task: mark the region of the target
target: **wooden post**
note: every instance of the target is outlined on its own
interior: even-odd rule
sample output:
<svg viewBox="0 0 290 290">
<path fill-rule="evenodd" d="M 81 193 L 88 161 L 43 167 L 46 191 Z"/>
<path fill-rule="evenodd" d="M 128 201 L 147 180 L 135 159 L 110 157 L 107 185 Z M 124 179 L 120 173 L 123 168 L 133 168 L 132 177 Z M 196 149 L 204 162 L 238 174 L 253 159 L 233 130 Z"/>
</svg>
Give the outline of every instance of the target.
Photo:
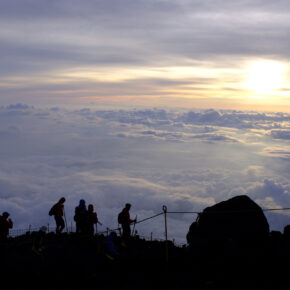
<svg viewBox="0 0 290 290">
<path fill-rule="evenodd" d="M 165 258 L 167 264 L 168 262 L 168 243 L 167 228 L 167 208 L 164 204 L 162 208 L 164 213 L 165 227 Z"/>
</svg>

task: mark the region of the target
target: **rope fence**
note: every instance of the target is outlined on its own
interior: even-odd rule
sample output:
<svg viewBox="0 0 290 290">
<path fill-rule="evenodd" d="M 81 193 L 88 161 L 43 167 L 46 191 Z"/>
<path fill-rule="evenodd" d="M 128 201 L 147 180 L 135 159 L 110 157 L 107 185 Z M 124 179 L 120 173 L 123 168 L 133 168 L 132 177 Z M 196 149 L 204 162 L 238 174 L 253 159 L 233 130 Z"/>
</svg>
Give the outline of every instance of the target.
<svg viewBox="0 0 290 290">
<path fill-rule="evenodd" d="M 163 205 L 162 209 L 163 211 L 154 215 L 140 220 L 135 223 L 135 225 L 139 224 L 144 222 L 158 217 L 162 215 L 164 216 L 165 220 L 165 240 L 167 243 L 167 214 L 195 214 L 199 215 L 203 213 L 204 212 L 194 211 L 167 211 L 167 207 Z M 43 230 L 44 226 L 37 227 L 33 227 L 30 224 L 27 228 L 23 229 L 11 229 L 9 232 L 9 237 L 16 237 L 22 235 L 29 234 L 36 231 Z M 254 210 L 230 210 L 228 211 L 213 211 L 207 212 L 208 214 L 217 213 L 230 213 L 247 212 L 256 211 Z M 121 227 L 116 227 L 118 228 L 110 229 L 108 226 L 105 231 L 96 232 L 96 234 L 100 235 L 104 234 L 109 235 L 109 233 L 114 232 L 118 232 L 118 230 L 121 234 Z M 268 208 L 262 209 L 263 212 L 276 211 L 285 211 L 290 210 L 290 207 L 287 207 L 283 208 Z M 56 228 L 57 227 L 51 227 L 48 223 L 46 228 L 46 226 L 45 225 L 46 231 L 45 229 L 46 233 L 55 232 Z M 67 226 L 67 233 L 72 233 L 74 229 L 74 228 L 71 222 L 71 226 Z M 153 239 L 156 240 L 164 240 L 162 239 Z M 151 238 L 152 240 L 152 235 Z"/>
</svg>

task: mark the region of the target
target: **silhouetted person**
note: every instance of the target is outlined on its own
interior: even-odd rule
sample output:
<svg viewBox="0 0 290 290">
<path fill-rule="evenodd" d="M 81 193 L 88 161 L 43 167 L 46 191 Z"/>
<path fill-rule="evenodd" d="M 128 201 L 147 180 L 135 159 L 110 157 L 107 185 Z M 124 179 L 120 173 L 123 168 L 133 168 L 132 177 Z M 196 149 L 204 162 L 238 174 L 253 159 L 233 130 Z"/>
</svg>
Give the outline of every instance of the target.
<svg viewBox="0 0 290 290">
<path fill-rule="evenodd" d="M 136 219 L 132 220 L 131 218 L 130 220 L 130 213 L 129 213 L 131 206 L 131 204 L 127 203 L 125 206 L 125 207 L 119 215 L 118 220 L 119 222 L 122 226 L 123 233 L 123 237 L 126 239 L 130 237 L 131 235 L 131 233 L 130 224 L 136 222 Z"/>
<path fill-rule="evenodd" d="M 57 203 L 53 205 L 53 206 L 49 212 L 50 217 L 51 216 L 54 215 L 54 216 L 56 223 L 56 234 L 61 233 L 65 226 L 65 223 L 63 218 L 64 214 L 64 203 L 66 200 L 63 196 Z"/>
<path fill-rule="evenodd" d="M 7 238 L 9 234 L 9 228 L 10 230 L 13 226 L 13 223 L 11 219 L 8 219 L 8 218 L 10 214 L 7 212 L 3 212 L 2 216 L 0 216 L 0 238 L 2 241 L 7 239 Z"/>
<path fill-rule="evenodd" d="M 76 223 L 76 233 L 86 233 L 86 232 L 88 217 L 87 213 L 88 213 L 85 202 L 85 200 L 81 199 L 78 206 L 75 208 L 75 212 L 74 219 Z"/>
<path fill-rule="evenodd" d="M 87 233 L 90 235 L 94 235 L 94 225 L 98 223 L 98 220 L 96 212 L 94 212 L 94 208 L 92 204 L 90 204 L 88 205 L 87 220 Z"/>
</svg>

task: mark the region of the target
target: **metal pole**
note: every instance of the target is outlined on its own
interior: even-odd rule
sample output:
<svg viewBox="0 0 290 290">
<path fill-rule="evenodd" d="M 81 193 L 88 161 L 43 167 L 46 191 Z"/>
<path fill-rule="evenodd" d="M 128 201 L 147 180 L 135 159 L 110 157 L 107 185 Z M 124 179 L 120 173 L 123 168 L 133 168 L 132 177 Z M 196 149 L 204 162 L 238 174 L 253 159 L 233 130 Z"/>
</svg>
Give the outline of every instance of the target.
<svg viewBox="0 0 290 290">
<path fill-rule="evenodd" d="M 165 258 L 167 264 L 168 262 L 168 243 L 167 228 L 167 208 L 164 204 L 162 208 L 164 213 L 165 227 Z"/>
<path fill-rule="evenodd" d="M 133 224 L 132 236 L 134 236 L 134 232 L 137 218 L 137 216 L 136 214 L 134 225 Z"/>
</svg>

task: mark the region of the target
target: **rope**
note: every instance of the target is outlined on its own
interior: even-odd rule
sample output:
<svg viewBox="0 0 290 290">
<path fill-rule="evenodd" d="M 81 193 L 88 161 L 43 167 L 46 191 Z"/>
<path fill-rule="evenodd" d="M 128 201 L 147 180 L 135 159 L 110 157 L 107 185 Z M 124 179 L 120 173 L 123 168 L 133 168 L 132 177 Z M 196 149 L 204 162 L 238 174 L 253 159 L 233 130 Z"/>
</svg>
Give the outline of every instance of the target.
<svg viewBox="0 0 290 290">
<path fill-rule="evenodd" d="M 244 209 L 240 210 L 236 210 L 220 211 L 215 211 L 205 212 L 209 214 L 214 213 L 226 213 L 243 212 L 248 212 L 255 211 L 255 209 Z M 191 211 L 186 212 L 176 211 L 169 211 L 166 213 L 175 214 L 201 214 L 204 212 L 198 212 L 194 211 L 190 212 Z M 263 212 L 270 211 L 290 210 L 290 208 L 271 208 L 267 209 L 262 209 Z"/>
<path fill-rule="evenodd" d="M 163 215 L 163 212 L 159 213 L 155 215 L 144 219 L 136 222 L 136 224 L 138 224 L 150 219 L 152 219 L 161 215 Z"/>
<path fill-rule="evenodd" d="M 174 214 L 199 214 L 202 212 L 185 212 L 171 211 L 167 211 L 167 213 Z"/>
</svg>

